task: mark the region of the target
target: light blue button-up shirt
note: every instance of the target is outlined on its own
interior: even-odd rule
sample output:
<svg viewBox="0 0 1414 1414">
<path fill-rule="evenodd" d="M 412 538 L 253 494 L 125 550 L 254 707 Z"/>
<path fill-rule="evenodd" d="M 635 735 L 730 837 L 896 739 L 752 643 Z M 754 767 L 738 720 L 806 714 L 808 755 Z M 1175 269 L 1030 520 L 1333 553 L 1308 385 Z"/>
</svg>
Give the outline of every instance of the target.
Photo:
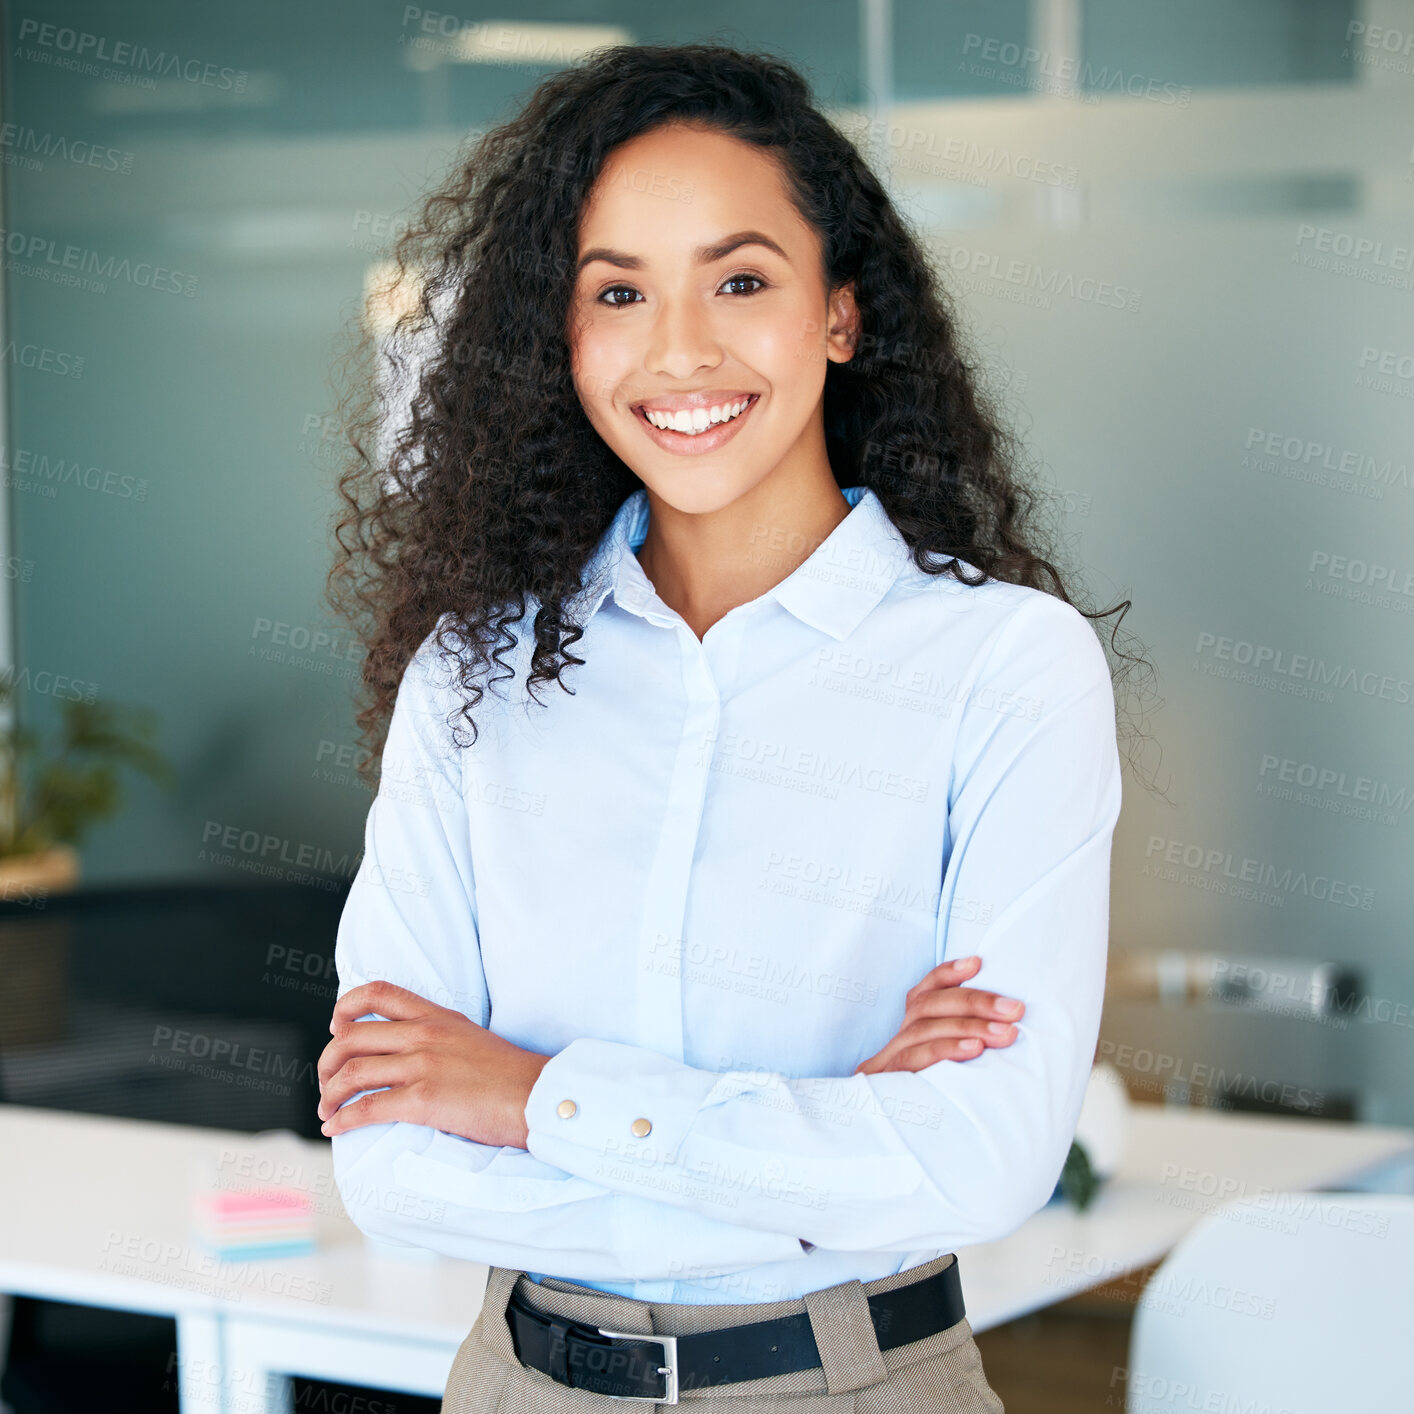
<svg viewBox="0 0 1414 1414">
<path fill-rule="evenodd" d="M 505 658 L 518 674 L 474 707 L 478 742 L 459 751 L 448 727 L 461 700 L 429 635 L 397 693 L 360 865 L 338 929 L 339 991 L 383 977 L 462 1013 L 518 1045 L 550 1056 L 527 1103 L 528 1150 L 491 1146 L 404 1121 L 361 1126 L 333 1138 L 335 1178 L 354 1223 L 379 1238 L 657 1302 L 779 1301 L 854 1278 L 866 1282 L 1012 1231 L 1050 1198 L 1074 1131 L 1097 1041 L 1107 946 L 1111 838 L 1122 800 L 1112 687 L 1101 642 L 1080 612 L 1045 592 L 995 581 L 976 588 L 918 571 L 876 494 L 852 485 L 847 516 L 800 565 L 757 599 L 733 608 L 699 638 L 658 596 L 636 559 L 650 514 L 645 490 L 630 494 L 599 544 L 577 606 L 587 627 L 565 681 L 526 703 L 527 636 Z M 898 1032 L 908 990 L 941 960 L 975 953 L 984 960 L 976 983 L 1027 1003 L 1014 1044 L 914 1072 L 852 1073 Z M 755 553 L 782 557 L 764 528 Z"/>
</svg>

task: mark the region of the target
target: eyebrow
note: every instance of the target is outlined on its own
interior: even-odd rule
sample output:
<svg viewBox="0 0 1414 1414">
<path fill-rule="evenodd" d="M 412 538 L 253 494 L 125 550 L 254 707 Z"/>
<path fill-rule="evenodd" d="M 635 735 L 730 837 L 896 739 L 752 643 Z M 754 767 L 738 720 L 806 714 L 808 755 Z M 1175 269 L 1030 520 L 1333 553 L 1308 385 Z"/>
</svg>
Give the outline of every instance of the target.
<svg viewBox="0 0 1414 1414">
<path fill-rule="evenodd" d="M 714 243 L 698 246 L 693 253 L 697 264 L 710 264 L 722 259 L 742 246 L 755 244 L 764 246 L 789 262 L 789 258 L 779 244 L 760 231 L 747 231 L 737 232 Z M 645 261 L 640 257 L 606 247 L 595 247 L 586 251 L 579 259 L 575 267 L 576 276 L 589 262 L 601 260 L 622 268 L 636 270 L 644 268 Z"/>
</svg>

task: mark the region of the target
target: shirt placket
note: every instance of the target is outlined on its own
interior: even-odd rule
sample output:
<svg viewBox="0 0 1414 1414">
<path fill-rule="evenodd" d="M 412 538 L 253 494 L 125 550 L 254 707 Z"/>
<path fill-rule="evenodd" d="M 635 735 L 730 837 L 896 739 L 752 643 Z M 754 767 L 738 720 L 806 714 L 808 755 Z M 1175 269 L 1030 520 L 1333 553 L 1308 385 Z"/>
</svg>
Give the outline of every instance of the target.
<svg viewBox="0 0 1414 1414">
<path fill-rule="evenodd" d="M 682 732 L 670 775 L 657 845 L 646 885 L 639 945 L 639 974 L 637 1032 L 641 1044 L 675 1059 L 684 1060 L 683 1021 L 684 972 L 690 965 L 683 949 L 683 928 L 721 708 L 719 692 L 706 649 L 682 620 L 672 622 L 681 653 L 684 705 Z"/>
</svg>

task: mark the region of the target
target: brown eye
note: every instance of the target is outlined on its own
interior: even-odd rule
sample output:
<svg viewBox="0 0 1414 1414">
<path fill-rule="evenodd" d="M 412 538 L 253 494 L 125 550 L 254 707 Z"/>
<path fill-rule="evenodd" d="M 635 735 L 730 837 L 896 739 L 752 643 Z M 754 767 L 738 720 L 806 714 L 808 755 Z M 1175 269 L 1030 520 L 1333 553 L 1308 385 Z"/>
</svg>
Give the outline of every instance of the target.
<svg viewBox="0 0 1414 1414">
<path fill-rule="evenodd" d="M 738 281 L 755 281 L 759 287 L 765 288 L 767 283 L 763 278 L 748 272 L 742 272 L 728 277 L 723 286 L 732 284 Z M 749 290 L 742 292 L 747 295 L 754 294 L 757 290 Z"/>
<path fill-rule="evenodd" d="M 622 302 L 609 300 L 605 297 L 618 293 L 625 293 L 636 296 L 637 292 L 630 287 L 620 285 L 611 287 L 601 293 L 596 302 L 603 304 L 607 302 L 608 306 L 612 308 L 624 307 L 633 301 Z"/>
</svg>

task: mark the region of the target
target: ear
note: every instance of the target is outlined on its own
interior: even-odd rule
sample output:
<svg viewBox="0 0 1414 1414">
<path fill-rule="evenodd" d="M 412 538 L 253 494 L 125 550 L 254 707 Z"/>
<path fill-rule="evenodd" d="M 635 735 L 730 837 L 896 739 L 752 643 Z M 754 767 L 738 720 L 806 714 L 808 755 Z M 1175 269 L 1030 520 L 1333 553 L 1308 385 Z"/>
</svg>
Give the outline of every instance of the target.
<svg viewBox="0 0 1414 1414">
<path fill-rule="evenodd" d="M 859 340 L 861 318 L 854 296 L 854 281 L 850 280 L 831 294 L 829 305 L 829 323 L 826 342 L 826 354 L 831 361 L 846 362 L 853 356 Z"/>
</svg>

